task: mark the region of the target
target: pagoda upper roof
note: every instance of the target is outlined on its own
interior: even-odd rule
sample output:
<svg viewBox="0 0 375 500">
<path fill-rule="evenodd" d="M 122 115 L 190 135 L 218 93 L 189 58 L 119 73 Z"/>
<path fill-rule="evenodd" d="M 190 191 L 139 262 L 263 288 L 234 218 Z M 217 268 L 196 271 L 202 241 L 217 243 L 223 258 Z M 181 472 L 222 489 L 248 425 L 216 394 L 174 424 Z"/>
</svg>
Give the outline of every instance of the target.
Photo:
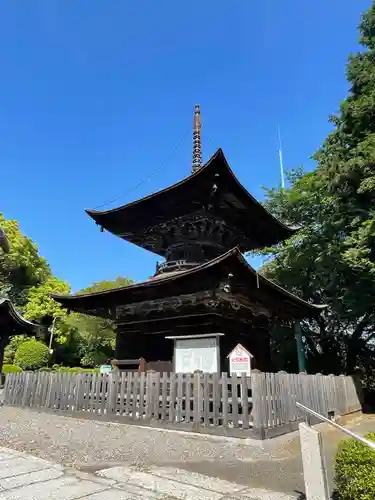
<svg viewBox="0 0 375 500">
<path fill-rule="evenodd" d="M 30 321 L 25 318 L 17 311 L 12 303 L 9 299 L 0 299 L 0 335 L 31 334 L 33 333 L 37 334 L 41 326 L 41 325 Z"/>
<path fill-rule="evenodd" d="M 193 293 L 203 289 L 213 287 L 221 280 L 227 279 L 229 275 L 233 275 L 235 291 L 262 304 L 271 314 L 278 310 L 288 319 L 317 317 L 326 306 L 311 304 L 284 289 L 257 272 L 245 259 L 238 248 L 234 248 L 224 254 L 210 261 L 189 270 L 179 271 L 158 275 L 145 281 L 118 288 L 86 294 L 68 295 L 50 295 L 67 310 L 105 317 L 112 317 L 113 307 L 149 300 L 154 300 L 186 293 Z"/>
<path fill-rule="evenodd" d="M 160 255 L 165 256 L 165 243 L 162 237 L 155 243 L 155 234 L 148 238 L 146 231 L 150 228 L 188 214 L 192 214 L 208 205 L 212 196 L 213 185 L 217 185 L 217 191 L 213 205 L 209 209 L 213 215 L 225 221 L 231 228 L 243 235 L 244 244 L 235 243 L 243 252 L 276 244 L 288 238 L 294 233 L 295 229 L 287 226 L 277 219 L 248 192 L 239 181 L 229 166 L 222 150 L 219 150 L 200 168 L 178 183 L 138 200 L 120 207 L 103 211 L 91 210 L 86 210 L 87 214 L 94 219 L 97 224 L 108 231 L 128 241 Z"/>
</svg>

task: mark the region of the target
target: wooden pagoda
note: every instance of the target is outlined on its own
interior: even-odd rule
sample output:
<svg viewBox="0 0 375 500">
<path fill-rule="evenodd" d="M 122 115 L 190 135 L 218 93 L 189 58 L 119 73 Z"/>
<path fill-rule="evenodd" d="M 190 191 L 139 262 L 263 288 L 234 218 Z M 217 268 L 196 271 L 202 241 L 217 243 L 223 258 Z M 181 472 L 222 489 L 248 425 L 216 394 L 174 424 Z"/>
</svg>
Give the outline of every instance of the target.
<svg viewBox="0 0 375 500">
<path fill-rule="evenodd" d="M 200 112 L 197 105 L 194 116 L 193 166 L 191 175 L 176 184 L 130 204 L 106 211 L 87 210 L 88 215 L 103 229 L 162 257 L 164 261 L 156 266 L 155 275 L 148 280 L 117 289 L 94 293 L 70 296 L 52 295 L 61 305 L 71 311 L 112 319 L 118 328 L 115 355 L 116 360 L 144 358 L 148 361 L 171 361 L 173 356 L 173 338 L 187 338 L 220 335 L 220 357 L 222 362 L 237 343 L 244 345 L 253 355 L 256 367 L 263 370 L 270 370 L 270 332 L 276 321 L 292 323 L 303 318 L 309 318 L 319 315 L 323 306 L 312 305 L 281 288 L 256 272 L 243 257 L 243 253 L 279 243 L 294 234 L 295 230 L 280 222 L 249 194 L 236 177 L 220 148 L 203 166 L 201 161 Z"/>
</svg>

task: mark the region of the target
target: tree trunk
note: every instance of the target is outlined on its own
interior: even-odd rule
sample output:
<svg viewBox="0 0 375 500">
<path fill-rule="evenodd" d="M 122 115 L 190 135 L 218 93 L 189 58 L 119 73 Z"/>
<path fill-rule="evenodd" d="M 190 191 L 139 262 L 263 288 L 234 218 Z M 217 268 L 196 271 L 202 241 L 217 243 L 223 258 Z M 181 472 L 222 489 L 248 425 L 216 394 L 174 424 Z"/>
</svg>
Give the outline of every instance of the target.
<svg viewBox="0 0 375 500">
<path fill-rule="evenodd" d="M 353 373 L 356 365 L 358 356 L 361 349 L 361 344 L 360 340 L 364 330 L 369 323 L 369 319 L 366 315 L 358 324 L 349 340 L 347 345 L 346 366 L 346 373 L 351 374 Z"/>
</svg>

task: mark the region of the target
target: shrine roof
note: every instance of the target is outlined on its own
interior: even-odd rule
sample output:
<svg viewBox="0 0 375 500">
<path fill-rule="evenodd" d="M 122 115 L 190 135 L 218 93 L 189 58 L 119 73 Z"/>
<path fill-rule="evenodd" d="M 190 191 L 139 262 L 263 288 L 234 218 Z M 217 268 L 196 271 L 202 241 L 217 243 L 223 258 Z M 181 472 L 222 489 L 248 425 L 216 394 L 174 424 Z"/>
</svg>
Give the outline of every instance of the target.
<svg viewBox="0 0 375 500">
<path fill-rule="evenodd" d="M 36 333 L 40 330 L 41 325 L 30 321 L 25 318 L 17 311 L 12 303 L 9 299 L 0 299 L 0 331 L 2 335 L 5 332 L 10 335 L 19 334 Z"/>
<path fill-rule="evenodd" d="M 156 243 L 154 235 L 152 242 L 147 236 L 149 228 L 165 223 L 182 216 L 195 213 L 200 209 L 204 208 L 216 217 L 224 220 L 231 228 L 243 235 L 244 244 L 235 243 L 243 252 L 276 244 L 290 237 L 297 230 L 284 224 L 276 218 L 249 193 L 237 178 L 229 166 L 222 150 L 219 150 L 200 168 L 178 183 L 138 200 L 120 207 L 104 211 L 86 210 L 87 214 L 94 219 L 97 224 L 108 231 L 128 241 L 160 255 L 165 255 L 165 249 L 162 235 Z M 213 197 L 214 185 L 216 185 L 216 193 Z"/>
<path fill-rule="evenodd" d="M 227 279 L 229 275 L 233 275 L 234 293 L 238 293 L 258 301 L 271 311 L 276 307 L 285 309 L 285 314 L 291 318 L 316 317 L 327 306 L 311 304 L 284 289 L 257 272 L 245 259 L 237 247 L 210 261 L 188 270 L 162 274 L 144 281 L 118 288 L 86 294 L 68 295 L 50 295 L 67 310 L 111 318 L 111 309 L 116 306 L 125 305 L 147 300 L 153 300 L 185 293 L 194 293 L 204 289 L 212 289 L 222 280 Z"/>
</svg>

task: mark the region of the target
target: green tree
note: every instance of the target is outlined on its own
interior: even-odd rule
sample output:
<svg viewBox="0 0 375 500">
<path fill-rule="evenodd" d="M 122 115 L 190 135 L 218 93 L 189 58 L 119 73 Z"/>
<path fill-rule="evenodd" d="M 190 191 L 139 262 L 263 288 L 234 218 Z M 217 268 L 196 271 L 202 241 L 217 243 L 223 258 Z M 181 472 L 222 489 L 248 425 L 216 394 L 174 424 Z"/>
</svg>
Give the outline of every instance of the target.
<svg viewBox="0 0 375 500">
<path fill-rule="evenodd" d="M 110 290 L 115 288 L 119 288 L 127 286 L 133 283 L 129 278 L 119 276 L 114 280 L 106 280 L 95 282 L 91 285 L 77 292 L 77 295 L 93 293 L 101 291 Z"/>
<path fill-rule="evenodd" d="M 15 354 L 19 346 L 24 342 L 28 340 L 28 337 L 24 335 L 17 335 L 12 337 L 11 338 L 9 344 L 5 347 L 4 358 L 4 363 L 7 364 L 13 364 L 14 360 Z"/>
<path fill-rule="evenodd" d="M 6 220 L 0 212 L 0 225 L 5 232 L 9 241 L 10 249 L 9 253 L 0 252 L 0 297 L 9 297 L 17 307 L 23 307 L 27 300 L 27 293 L 29 288 L 44 282 L 51 275 L 51 271 L 46 260 L 39 255 L 37 246 L 32 241 L 21 232 L 17 221 L 13 220 Z"/>
<path fill-rule="evenodd" d="M 76 340 L 80 357 L 80 363 L 84 366 L 94 367 L 105 362 L 105 360 L 112 357 L 115 344 L 115 334 L 114 325 L 111 320 L 75 313 L 71 313 L 64 321 L 66 328 L 70 331 L 70 335 L 75 335 Z M 112 281 L 107 280 L 94 283 L 90 286 L 77 292 L 77 294 L 93 293 L 106 290 L 127 286 L 133 282 L 127 278 L 122 277 L 118 277 Z"/>
<path fill-rule="evenodd" d="M 360 25 L 360 41 L 365 50 L 350 56 L 347 68 L 347 78 L 350 85 L 349 95 L 341 104 L 339 113 L 329 118 L 334 128 L 314 157 L 318 167 L 312 172 L 304 174 L 300 168 L 290 174 L 290 188 L 268 190 L 266 206 L 284 221 L 302 226 L 299 232 L 284 244 L 264 251 L 272 257 L 263 268 L 263 272 L 289 290 L 309 300 L 328 304 L 329 308 L 317 324 L 306 324 L 306 348 L 310 355 L 310 361 L 321 366 L 324 371 L 330 371 L 334 368 L 352 372 L 358 363 L 366 367 L 373 365 L 375 357 L 373 342 L 375 335 L 375 99 L 375 3 L 362 17 Z"/>
<path fill-rule="evenodd" d="M 70 290 L 70 286 L 64 281 L 52 276 L 50 276 L 40 285 L 29 288 L 27 295 L 27 302 L 24 311 L 25 318 L 32 320 L 39 320 L 44 317 L 48 317 L 54 320 L 53 329 L 54 341 L 60 343 L 66 342 L 70 332 L 65 328 L 63 324 L 66 317 L 66 311 L 54 300 L 50 297 L 50 293 L 68 294 Z M 49 337 L 49 333 L 47 330 L 45 334 L 46 335 L 45 340 Z"/>
<path fill-rule="evenodd" d="M 16 352 L 14 357 L 14 361 L 15 365 L 19 366 L 24 370 L 35 370 L 40 368 L 48 364 L 49 356 L 50 355 L 48 347 L 42 342 L 35 339 L 36 338 L 32 338 L 24 342 L 19 346 Z"/>
</svg>

